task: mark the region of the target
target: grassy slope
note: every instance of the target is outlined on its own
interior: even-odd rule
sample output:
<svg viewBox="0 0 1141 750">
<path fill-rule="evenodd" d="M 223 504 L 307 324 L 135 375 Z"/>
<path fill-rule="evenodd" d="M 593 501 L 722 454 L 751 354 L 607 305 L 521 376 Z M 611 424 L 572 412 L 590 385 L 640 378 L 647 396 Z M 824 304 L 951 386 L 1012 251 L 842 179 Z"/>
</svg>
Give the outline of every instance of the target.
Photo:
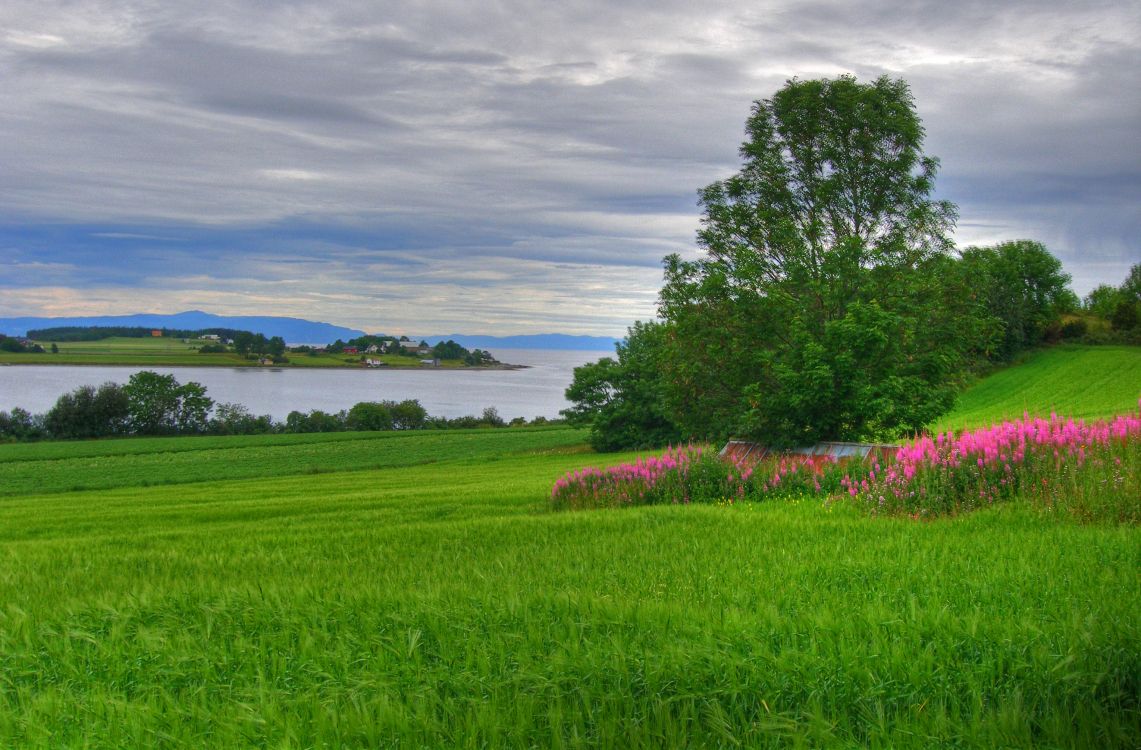
<svg viewBox="0 0 1141 750">
<path fill-rule="evenodd" d="M 955 409 L 932 426 L 933 431 L 988 425 L 1009 418 L 1021 417 L 1024 412 L 1047 417 L 1052 410 L 1062 415 L 1088 419 L 1136 411 L 1141 393 L 1141 347 L 1117 346 L 1058 346 L 1034 353 L 1023 362 L 996 372 L 978 382 L 961 395 Z"/>
<path fill-rule="evenodd" d="M 468 433 L 499 444 L 472 447 L 461 433 L 386 436 L 370 446 L 387 468 L 359 471 L 329 455 L 330 474 L 239 479 L 266 448 L 291 448 L 270 438 L 213 440 L 208 450 L 230 450 L 213 481 L 149 488 L 135 486 L 113 464 L 147 455 L 173 457 L 166 440 L 84 443 L 70 471 L 121 475 L 125 485 L 109 490 L 38 494 L 24 490 L 0 499 L 0 746 L 621 746 L 625 747 L 748 746 L 1137 746 L 1139 722 L 1141 530 L 1063 525 L 1009 507 L 934 524 L 866 519 L 806 502 L 732 507 L 661 507 L 574 514 L 544 512 L 549 484 L 564 470 L 600 460 L 577 452 L 569 430 Z M 28 446 L 0 446 L 0 473 L 36 461 Z M 291 447 L 350 446 L 360 438 L 338 436 Z M 153 479 L 178 479 L 186 466 L 155 464 Z M 96 444 L 132 448 L 121 456 L 93 453 Z M 56 446 L 44 445 L 43 462 L 64 460 Z"/>
</svg>

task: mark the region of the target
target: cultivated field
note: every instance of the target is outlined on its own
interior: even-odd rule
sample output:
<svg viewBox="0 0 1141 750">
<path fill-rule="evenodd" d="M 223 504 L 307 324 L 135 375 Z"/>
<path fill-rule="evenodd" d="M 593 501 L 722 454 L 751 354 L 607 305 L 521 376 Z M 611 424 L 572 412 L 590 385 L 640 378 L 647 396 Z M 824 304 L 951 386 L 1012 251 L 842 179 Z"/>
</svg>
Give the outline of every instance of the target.
<svg viewBox="0 0 1141 750">
<path fill-rule="evenodd" d="M 551 483 L 569 469 L 631 459 L 586 453 L 576 430 L 526 429 L 434 433 L 167 439 L 0 446 L 0 746 L 61 747 L 932 747 L 1135 747 L 1141 744 L 1141 531 L 1131 526 L 1077 525 L 1011 505 L 932 522 L 867 517 L 848 506 L 793 500 L 731 506 L 662 506 L 566 513 L 548 510 Z"/>
<path fill-rule="evenodd" d="M 1016 365 L 998 371 L 980 380 L 962 394 L 954 410 L 931 427 L 933 431 L 985 425 L 1021 417 L 1024 411 L 1033 415 L 1048 416 L 1052 410 L 1073 418 L 1099 418 L 1136 411 L 1141 393 L 1141 346 L 1094 346 L 1062 345 L 1034 352 Z"/>
</svg>

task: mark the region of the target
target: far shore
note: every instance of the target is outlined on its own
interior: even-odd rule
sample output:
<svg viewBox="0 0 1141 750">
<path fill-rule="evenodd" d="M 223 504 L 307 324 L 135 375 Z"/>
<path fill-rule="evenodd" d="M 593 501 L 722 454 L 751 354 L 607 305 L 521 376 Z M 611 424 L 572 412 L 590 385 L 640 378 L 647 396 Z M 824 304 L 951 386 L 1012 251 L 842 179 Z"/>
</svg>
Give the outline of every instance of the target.
<svg viewBox="0 0 1141 750">
<path fill-rule="evenodd" d="M 301 365 L 290 362 L 273 364 L 209 361 L 198 362 L 153 360 L 137 361 L 90 361 L 60 360 L 57 355 L 53 360 L 38 359 L 34 361 L 0 361 L 0 366 L 109 367 L 215 368 L 230 369 L 297 370 L 324 370 L 331 369 L 373 372 L 396 371 L 452 372 L 459 371 L 496 371 L 528 369 L 533 366 L 506 363 L 472 366 L 436 366 L 416 364 L 400 365 L 389 364 L 371 367 L 357 364 L 315 363 Z"/>
</svg>

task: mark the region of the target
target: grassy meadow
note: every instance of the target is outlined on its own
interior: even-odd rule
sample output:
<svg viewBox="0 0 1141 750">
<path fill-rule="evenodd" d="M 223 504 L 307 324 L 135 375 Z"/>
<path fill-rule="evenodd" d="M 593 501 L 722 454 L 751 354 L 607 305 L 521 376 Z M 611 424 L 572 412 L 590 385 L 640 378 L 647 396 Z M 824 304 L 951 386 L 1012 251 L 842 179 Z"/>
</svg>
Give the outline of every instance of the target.
<svg viewBox="0 0 1141 750">
<path fill-rule="evenodd" d="M 928 523 L 868 517 L 847 506 L 798 500 L 726 506 L 660 506 L 573 513 L 549 511 L 552 482 L 571 468 L 628 461 L 632 454 L 590 455 L 575 429 L 505 430 L 129 440 L 0 446 L 0 747 L 1136 747 L 1141 741 L 1141 532 L 1135 527 L 1064 523 L 1013 505 Z"/>
<path fill-rule="evenodd" d="M 1088 419 L 1109 417 L 1116 414 L 1136 412 L 1141 394 L 1141 346 L 1099 346 L 1059 345 L 1029 353 L 1025 359 L 980 379 L 961 394 L 954 409 L 930 427 L 934 432 L 981 426 L 1021 417 L 1024 412 L 1047 417 L 1053 411 L 1070 417 Z"/>
</svg>

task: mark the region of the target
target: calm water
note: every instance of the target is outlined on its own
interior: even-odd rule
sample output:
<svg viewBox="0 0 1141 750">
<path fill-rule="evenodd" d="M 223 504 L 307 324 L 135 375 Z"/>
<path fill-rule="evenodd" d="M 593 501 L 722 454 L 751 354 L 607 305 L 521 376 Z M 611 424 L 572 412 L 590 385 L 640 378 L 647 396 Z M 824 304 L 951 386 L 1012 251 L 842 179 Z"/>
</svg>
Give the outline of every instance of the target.
<svg viewBox="0 0 1141 750">
<path fill-rule="evenodd" d="M 322 370 L 251 368 L 52 366 L 0 366 L 0 412 L 20 407 L 37 414 L 49 410 L 59 396 L 85 384 L 96 386 L 110 380 L 124 385 L 132 373 L 145 369 L 172 374 L 181 382 L 195 381 L 204 385 L 215 402 L 241 403 L 256 415 L 268 414 L 281 421 L 291 410 L 308 411 L 315 409 L 335 412 L 362 401 L 418 399 L 431 416 L 454 417 L 479 414 L 485 407 L 494 406 L 503 418 L 557 417 L 559 410 L 569 406 L 562 395 L 572 379 L 574 367 L 613 353 L 599 352 L 504 349 L 493 352 L 501 361 L 532 366 L 521 370 L 454 371 L 444 370 Z"/>
</svg>

